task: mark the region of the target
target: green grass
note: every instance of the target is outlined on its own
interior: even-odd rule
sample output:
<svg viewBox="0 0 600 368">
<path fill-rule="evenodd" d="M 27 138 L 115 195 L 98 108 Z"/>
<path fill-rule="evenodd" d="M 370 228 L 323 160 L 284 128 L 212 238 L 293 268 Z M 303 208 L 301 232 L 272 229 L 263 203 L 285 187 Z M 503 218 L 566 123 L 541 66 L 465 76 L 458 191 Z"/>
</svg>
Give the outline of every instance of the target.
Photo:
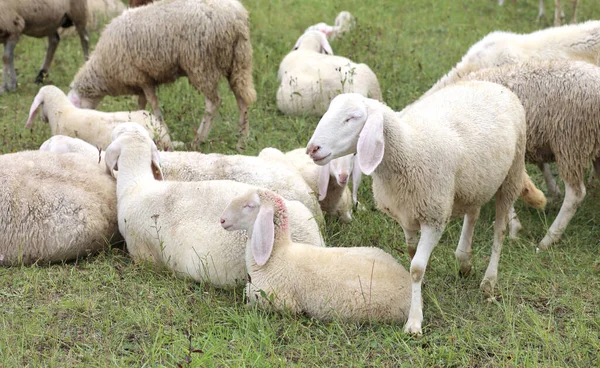
<svg viewBox="0 0 600 368">
<path fill-rule="evenodd" d="M 429 262 L 424 290 L 424 336 L 416 339 L 403 333 L 400 325 L 324 323 L 301 316 L 271 313 L 245 307 L 242 290 L 220 290 L 181 279 L 147 265 L 133 264 L 125 252 L 116 248 L 74 263 L 46 266 L 0 268 L 0 367 L 143 366 L 278 366 L 412 366 L 475 367 L 492 366 L 591 367 L 600 365 L 600 292 L 599 219 L 600 186 L 596 183 L 559 244 L 545 253 L 535 255 L 535 247 L 559 209 L 554 203 L 543 214 L 518 203 L 517 211 L 525 228 L 518 241 L 505 241 L 500 267 L 496 301 L 487 301 L 478 288 L 489 259 L 492 238 L 493 206 L 485 206 L 475 232 L 472 276 L 461 278 L 453 255 L 460 233 L 461 221 L 453 220 Z M 244 2 L 251 15 L 255 83 L 259 98 L 250 111 L 251 135 L 246 154 L 256 154 L 262 147 L 273 146 L 286 150 L 305 145 L 319 119 L 282 116 L 275 107 L 277 65 L 306 27 L 323 20 L 332 23 L 338 11 L 348 10 L 359 18 L 356 30 L 331 44 L 335 53 L 369 65 L 378 76 L 386 103 L 398 111 L 418 97 L 461 58 L 469 46 L 496 28 L 526 33 L 550 25 L 551 18 L 536 24 L 537 0 L 508 2 L 500 9 L 493 0 L 330 1 L 303 0 L 277 1 L 249 0 Z M 23 129 L 37 86 L 32 83 L 44 58 L 44 41 L 25 37 L 18 44 L 16 62 L 19 83 L 17 92 L 0 95 L 0 148 L 4 153 L 37 148 L 50 134 L 49 127 L 38 120 L 34 132 Z M 367 179 L 359 192 L 368 209 L 348 225 L 329 220 L 325 237 L 330 246 L 378 246 L 393 254 L 407 269 L 409 262 L 402 231 L 396 222 L 375 210 Z M 184 78 L 159 90 L 161 108 L 175 140 L 190 142 L 203 114 L 203 99 Z M 225 82 L 220 86 L 223 103 L 204 152 L 235 153 L 238 108 Z M 83 59 L 77 37 L 61 40 L 48 82 L 66 90 Z M 99 108 L 106 111 L 135 109 L 134 97 L 106 98 Z M 600 3 L 591 0 L 580 2 L 579 20 L 600 18 Z M 543 187 L 539 172 L 531 167 L 536 182 Z M 91 34 L 92 46 L 97 42 L 98 33 Z"/>
</svg>

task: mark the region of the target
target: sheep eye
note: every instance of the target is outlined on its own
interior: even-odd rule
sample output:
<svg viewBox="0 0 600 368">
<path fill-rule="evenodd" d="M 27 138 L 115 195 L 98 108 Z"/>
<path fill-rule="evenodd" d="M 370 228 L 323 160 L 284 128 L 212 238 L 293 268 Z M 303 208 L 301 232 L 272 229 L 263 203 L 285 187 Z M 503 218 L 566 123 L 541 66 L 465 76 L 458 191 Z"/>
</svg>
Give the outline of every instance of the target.
<svg viewBox="0 0 600 368">
<path fill-rule="evenodd" d="M 354 118 L 350 117 L 346 119 L 346 121 L 345 119 L 343 123 L 345 124 L 349 122 L 349 121 L 353 119 Z"/>
</svg>

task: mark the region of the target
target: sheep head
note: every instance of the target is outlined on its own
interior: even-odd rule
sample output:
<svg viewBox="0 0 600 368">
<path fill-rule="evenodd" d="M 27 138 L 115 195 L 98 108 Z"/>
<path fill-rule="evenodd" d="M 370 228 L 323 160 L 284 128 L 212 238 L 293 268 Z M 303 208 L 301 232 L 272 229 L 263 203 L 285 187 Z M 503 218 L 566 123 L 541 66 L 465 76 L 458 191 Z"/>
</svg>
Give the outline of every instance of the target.
<svg viewBox="0 0 600 368">
<path fill-rule="evenodd" d="M 308 31 L 299 37 L 293 49 L 294 50 L 303 50 L 312 51 L 329 55 L 333 55 L 332 49 L 324 33 L 316 30 L 311 30 L 313 31 Z"/>
</svg>

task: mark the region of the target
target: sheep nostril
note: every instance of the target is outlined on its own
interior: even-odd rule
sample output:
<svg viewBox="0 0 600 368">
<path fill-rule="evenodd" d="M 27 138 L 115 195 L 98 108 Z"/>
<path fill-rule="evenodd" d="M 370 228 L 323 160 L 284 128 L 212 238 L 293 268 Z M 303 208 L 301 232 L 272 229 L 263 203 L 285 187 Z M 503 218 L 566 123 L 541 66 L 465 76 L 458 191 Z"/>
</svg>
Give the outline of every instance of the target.
<svg viewBox="0 0 600 368">
<path fill-rule="evenodd" d="M 221 224 L 224 224 L 225 223 L 225 219 L 221 218 L 220 221 Z"/>
<path fill-rule="evenodd" d="M 314 154 L 322 147 L 318 146 L 312 144 L 308 146 L 307 149 L 306 153 L 312 156 Z"/>
</svg>

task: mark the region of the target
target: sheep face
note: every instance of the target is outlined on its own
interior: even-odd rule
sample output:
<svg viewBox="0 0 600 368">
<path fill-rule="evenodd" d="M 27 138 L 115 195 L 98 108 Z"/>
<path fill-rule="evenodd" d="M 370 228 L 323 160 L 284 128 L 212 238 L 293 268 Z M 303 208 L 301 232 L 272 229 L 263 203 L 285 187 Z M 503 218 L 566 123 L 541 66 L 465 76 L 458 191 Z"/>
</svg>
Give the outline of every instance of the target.
<svg viewBox="0 0 600 368">
<path fill-rule="evenodd" d="M 251 230 L 256 220 L 260 207 L 260 199 L 258 195 L 255 191 L 251 191 L 246 194 L 233 199 L 228 205 L 221 216 L 220 222 L 222 227 L 227 231 L 244 230 Z"/>
<path fill-rule="evenodd" d="M 67 96 L 73 105 L 78 108 L 91 109 L 95 109 L 101 101 L 102 97 L 93 98 L 89 97 L 83 97 L 79 95 L 80 94 L 73 89 L 69 91 Z"/>
<path fill-rule="evenodd" d="M 354 155 L 350 154 L 331 161 L 329 167 L 330 171 L 330 175 L 335 178 L 338 185 L 342 187 L 348 184 L 349 177 L 352 172 L 354 163 Z"/>
</svg>

